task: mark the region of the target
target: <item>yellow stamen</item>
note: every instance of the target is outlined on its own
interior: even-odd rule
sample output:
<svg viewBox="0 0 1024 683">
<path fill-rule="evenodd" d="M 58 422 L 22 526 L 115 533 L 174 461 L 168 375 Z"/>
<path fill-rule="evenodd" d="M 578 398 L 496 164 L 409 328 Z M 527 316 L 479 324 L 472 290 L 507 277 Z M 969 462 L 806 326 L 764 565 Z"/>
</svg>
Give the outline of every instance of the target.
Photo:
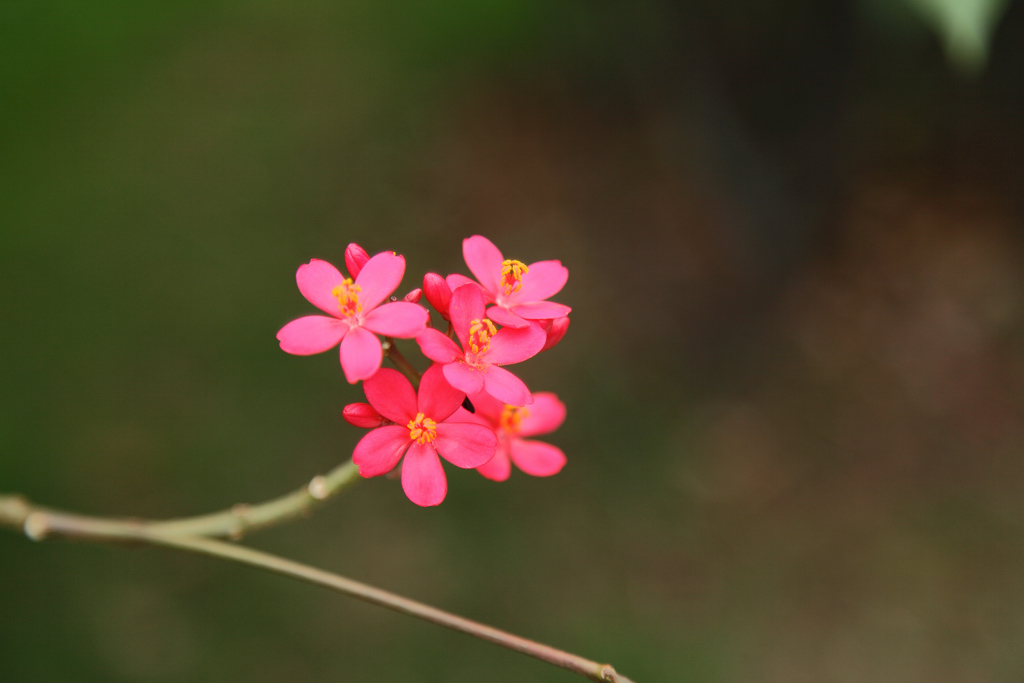
<svg viewBox="0 0 1024 683">
<path fill-rule="evenodd" d="M 507 295 L 516 291 L 520 288 L 523 275 L 529 271 L 527 265 L 517 260 L 503 260 L 502 265 L 500 282 L 504 293 Z"/>
<path fill-rule="evenodd" d="M 340 312 L 347 317 L 361 312 L 362 307 L 359 301 L 358 294 L 361 290 L 360 286 L 353 283 L 352 279 L 345 279 L 342 283 L 332 289 L 331 293 L 338 301 Z"/>
<path fill-rule="evenodd" d="M 417 413 L 416 418 L 408 423 L 410 438 L 419 444 L 429 443 L 433 443 L 436 438 L 436 422 L 429 418 L 425 417 L 423 413 Z"/>
<path fill-rule="evenodd" d="M 469 331 L 468 345 L 470 353 L 479 354 L 488 351 L 490 338 L 497 332 L 496 327 L 492 321 L 488 319 L 475 319 L 470 322 Z"/>
<path fill-rule="evenodd" d="M 515 434 L 519 431 L 522 419 L 529 415 L 529 411 L 524 407 L 518 407 L 510 405 L 506 405 L 499 417 L 499 428 L 509 434 Z"/>
</svg>

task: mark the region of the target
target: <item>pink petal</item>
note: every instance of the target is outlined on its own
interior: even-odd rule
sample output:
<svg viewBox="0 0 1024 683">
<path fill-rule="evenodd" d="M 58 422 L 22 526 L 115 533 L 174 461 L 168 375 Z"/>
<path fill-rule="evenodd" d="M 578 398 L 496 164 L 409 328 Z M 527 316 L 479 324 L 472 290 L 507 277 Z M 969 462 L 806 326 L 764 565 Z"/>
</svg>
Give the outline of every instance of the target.
<svg viewBox="0 0 1024 683">
<path fill-rule="evenodd" d="M 514 328 L 524 328 L 530 326 L 530 322 L 516 315 L 506 308 L 501 306 L 491 306 L 486 313 L 491 320 L 503 326 Z"/>
<path fill-rule="evenodd" d="M 563 339 L 569 327 L 570 321 L 570 317 L 563 317 L 554 319 L 549 321 L 545 321 L 546 339 L 542 352 L 554 347 Z"/>
<path fill-rule="evenodd" d="M 468 284 L 460 287 L 453 292 L 449 308 L 450 319 L 463 348 L 467 348 L 468 330 L 472 321 L 484 318 L 485 308 L 484 296 L 479 287 L 474 284 Z"/>
<path fill-rule="evenodd" d="M 460 406 L 446 421 L 448 423 L 472 423 L 482 425 L 494 431 L 496 422 L 492 422 L 485 417 L 477 413 L 472 413 Z M 484 394 L 476 394 L 479 396 Z"/>
<path fill-rule="evenodd" d="M 416 394 L 409 380 L 398 371 L 390 368 L 382 368 L 364 382 L 363 389 L 369 402 L 375 410 L 389 420 L 403 426 L 415 418 L 417 411 L 417 399 Z"/>
<path fill-rule="evenodd" d="M 344 257 L 346 266 L 352 278 L 357 278 L 362 268 L 369 259 L 368 253 L 357 244 L 351 242 L 346 249 Z"/>
<path fill-rule="evenodd" d="M 498 292 L 503 256 L 496 246 L 487 238 L 478 235 L 463 240 L 463 253 L 466 264 L 482 286 L 492 294 Z"/>
<path fill-rule="evenodd" d="M 534 436 L 549 433 L 559 428 L 566 418 L 566 408 L 564 403 L 560 401 L 554 393 L 548 392 L 539 392 L 534 394 L 534 401 L 528 409 L 520 424 L 519 435 L 524 436 Z"/>
<path fill-rule="evenodd" d="M 557 260 L 535 262 L 528 266 L 528 272 L 523 275 L 520 288 L 507 297 L 510 302 L 521 302 L 525 303 L 545 300 L 558 293 L 566 284 L 568 277 L 568 269 Z"/>
<path fill-rule="evenodd" d="M 478 424 L 455 422 L 446 422 L 437 425 L 437 435 L 434 445 L 441 456 L 456 466 L 469 469 L 481 466 L 493 457 L 498 443 L 497 437 L 492 429 Z"/>
<path fill-rule="evenodd" d="M 451 291 L 453 291 L 459 287 L 468 284 L 473 284 L 479 286 L 479 283 L 466 276 L 456 273 L 448 275 L 445 279 L 446 283 Z M 485 291 L 485 297 L 488 295 Z"/>
<path fill-rule="evenodd" d="M 510 461 L 505 447 L 499 446 L 491 460 L 477 468 L 476 471 L 486 478 L 496 481 L 504 481 L 508 479 L 510 475 L 511 467 Z"/>
<path fill-rule="evenodd" d="M 353 383 L 370 378 L 377 372 L 381 365 L 383 355 L 381 345 L 377 337 L 370 332 L 360 327 L 352 327 L 342 341 L 340 348 L 340 357 L 345 376 L 349 383 Z"/>
<path fill-rule="evenodd" d="M 308 264 L 304 264 L 299 267 L 296 274 L 296 279 L 299 290 L 308 301 L 325 312 L 339 318 L 340 312 L 338 301 L 331 293 L 336 286 L 342 283 L 345 278 L 334 266 L 327 262 L 317 259 L 312 259 Z"/>
<path fill-rule="evenodd" d="M 334 318 L 330 318 L 323 316 L 316 315 L 303 317 L 286 324 L 277 334 L 277 338 L 280 343 L 280 347 L 286 352 L 297 355 L 309 355 L 318 353 L 328 350 L 338 344 L 346 334 L 349 328 L 347 322 Z"/>
<path fill-rule="evenodd" d="M 353 462 L 358 466 L 360 475 L 364 477 L 379 476 L 392 470 L 398 463 L 404 451 L 411 443 L 408 428 L 396 425 L 390 425 L 375 429 L 366 434 L 357 444 L 353 453 Z"/>
<path fill-rule="evenodd" d="M 534 324 L 526 328 L 517 329 L 511 328 L 504 328 L 500 330 L 491 338 L 489 348 L 485 356 L 486 362 L 498 365 L 503 365 L 517 363 L 532 357 L 540 352 L 546 340 L 546 334 L 540 325 Z"/>
<path fill-rule="evenodd" d="M 533 476 L 544 477 L 556 474 L 564 467 L 566 460 L 564 453 L 558 447 L 542 442 L 518 439 L 514 439 L 510 442 L 509 449 L 511 458 L 518 468 L 524 472 Z"/>
<path fill-rule="evenodd" d="M 434 364 L 423 374 L 418 391 L 418 411 L 439 423 L 449 418 L 461 405 L 465 397 L 465 393 L 454 388 L 445 378 L 442 365 Z"/>
<path fill-rule="evenodd" d="M 407 293 L 404 297 L 403 295 L 402 301 L 413 303 L 418 303 L 421 299 L 423 295 L 423 292 L 421 288 L 416 288 Z"/>
<path fill-rule="evenodd" d="M 386 303 L 370 311 L 364 318 L 363 326 L 370 331 L 386 336 L 401 338 L 412 338 L 425 329 L 429 318 L 429 313 L 421 306 L 415 303 L 403 302 Z"/>
<path fill-rule="evenodd" d="M 367 403 L 354 403 L 346 406 L 343 410 L 343 418 L 350 424 L 357 427 L 366 428 L 376 428 L 383 424 L 384 419 L 372 406 Z"/>
<path fill-rule="evenodd" d="M 366 314 L 375 308 L 393 292 L 399 285 L 404 274 L 405 266 L 405 261 L 403 257 L 390 252 L 383 252 L 370 258 L 363 267 L 354 282 L 362 288 L 358 294 L 363 313 Z"/>
<path fill-rule="evenodd" d="M 515 406 L 522 406 L 532 403 L 533 399 L 526 385 L 517 377 L 510 372 L 500 367 L 491 365 L 484 373 L 484 390 L 493 397 L 507 404 Z"/>
<path fill-rule="evenodd" d="M 528 320 L 553 319 L 564 317 L 568 315 L 571 311 L 571 307 L 553 302 L 541 301 L 531 303 L 521 304 L 512 306 L 512 311 L 516 314 Z"/>
<path fill-rule="evenodd" d="M 424 276 L 423 287 L 424 294 L 430 304 L 443 318 L 448 319 L 448 312 L 451 295 L 451 289 L 443 277 L 435 273 L 428 273 Z"/>
<path fill-rule="evenodd" d="M 461 361 L 456 361 L 442 366 L 444 375 L 450 384 L 455 388 L 468 394 L 477 393 L 483 390 L 484 386 L 484 377 L 482 371 Z"/>
<path fill-rule="evenodd" d="M 484 392 L 470 394 L 469 398 L 476 411 L 475 415 L 485 416 L 492 426 L 497 426 L 501 415 L 505 407 L 505 403 Z"/>
<path fill-rule="evenodd" d="M 416 335 L 417 343 L 426 357 L 438 363 L 449 363 L 462 359 L 464 355 L 455 342 L 446 335 L 433 328 L 428 328 Z"/>
<path fill-rule="evenodd" d="M 436 451 L 430 444 L 413 444 L 407 453 L 403 465 L 401 478 L 403 489 L 410 500 L 419 506 L 434 506 L 439 504 L 444 500 L 447 490 L 447 484 L 445 475 Z"/>
</svg>

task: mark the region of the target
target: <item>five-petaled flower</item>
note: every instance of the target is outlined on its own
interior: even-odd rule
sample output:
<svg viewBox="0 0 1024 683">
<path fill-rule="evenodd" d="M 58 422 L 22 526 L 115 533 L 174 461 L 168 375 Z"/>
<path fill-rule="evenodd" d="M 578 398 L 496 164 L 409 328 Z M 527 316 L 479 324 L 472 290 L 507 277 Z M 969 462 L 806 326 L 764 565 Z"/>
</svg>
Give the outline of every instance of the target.
<svg viewBox="0 0 1024 683">
<path fill-rule="evenodd" d="M 548 320 L 565 317 L 571 312 L 570 307 L 545 300 L 561 291 L 568 279 L 568 270 L 557 260 L 540 261 L 527 265 L 517 260 L 505 259 L 500 251 L 491 241 L 479 234 L 463 240 L 463 249 L 465 262 L 485 293 L 487 303 L 496 304 L 487 310 L 487 317 L 504 326 L 519 328 L 527 327 L 531 321 Z M 461 275 L 454 274 L 449 276 L 449 284 L 453 289 L 472 280 Z"/>
<path fill-rule="evenodd" d="M 498 443 L 493 429 L 467 420 L 469 412 L 460 407 L 466 395 L 452 387 L 445 379 L 441 366 L 435 364 L 423 374 L 417 393 L 407 379 L 396 370 L 384 367 L 364 383 L 363 387 L 371 408 L 390 423 L 376 428 L 364 436 L 355 447 L 353 459 L 363 477 L 383 475 L 395 468 L 404 455 L 401 474 L 402 486 L 410 500 L 420 506 L 432 506 L 440 504 L 446 496 L 447 482 L 438 454 L 460 468 L 477 468 L 491 459 Z M 363 407 L 358 412 L 367 412 Z"/>
<path fill-rule="evenodd" d="M 449 305 L 451 324 L 462 346 L 461 350 L 450 337 L 430 327 L 417 334 L 416 339 L 424 355 L 442 365 L 445 378 L 455 388 L 469 394 L 485 391 L 503 402 L 519 406 L 531 403 L 532 398 L 526 385 L 517 377 L 500 366 L 520 362 L 537 354 L 545 344 L 547 335 L 540 325 L 532 324 L 520 329 L 507 327 L 500 330 L 485 315 L 484 295 L 476 283 L 468 283 L 457 288 L 452 294 Z"/>
<path fill-rule="evenodd" d="M 499 441 L 494 458 L 476 469 L 483 476 L 496 481 L 504 481 L 510 477 L 510 461 L 527 474 L 540 477 L 550 476 L 559 472 L 567 461 L 562 450 L 550 444 L 523 438 L 545 434 L 555 431 L 564 421 L 566 414 L 566 407 L 552 392 L 539 392 L 534 394 L 534 402 L 525 408 L 502 403 L 486 393 L 477 394 L 470 397 L 476 412 L 472 414 L 468 413 L 458 419 L 465 419 L 489 426 L 494 430 Z"/>
<path fill-rule="evenodd" d="M 404 274 L 405 262 L 403 257 L 390 252 L 383 252 L 367 259 L 364 252 L 354 244 L 346 252 L 346 259 L 350 272 L 358 272 L 353 279 L 344 277 L 331 263 L 315 259 L 299 267 L 296 278 L 300 291 L 307 300 L 332 317 L 314 315 L 302 317 L 287 324 L 276 334 L 282 349 L 295 355 L 309 355 L 326 351 L 340 343 L 340 362 L 347 380 L 351 383 L 369 378 L 380 369 L 382 358 L 381 344 L 373 333 L 398 338 L 412 338 L 426 327 L 430 314 L 420 305 L 409 302 L 396 302 L 380 305 L 398 286 Z"/>
</svg>

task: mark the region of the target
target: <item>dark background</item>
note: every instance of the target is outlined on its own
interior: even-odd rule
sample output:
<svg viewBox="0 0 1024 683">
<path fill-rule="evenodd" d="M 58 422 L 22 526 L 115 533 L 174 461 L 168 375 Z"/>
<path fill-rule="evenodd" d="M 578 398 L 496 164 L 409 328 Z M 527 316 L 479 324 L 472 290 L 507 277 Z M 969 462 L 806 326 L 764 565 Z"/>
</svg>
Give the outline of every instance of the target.
<svg viewBox="0 0 1024 683">
<path fill-rule="evenodd" d="M 362 394 L 345 382 L 335 353 L 299 359 L 277 349 L 276 330 L 311 309 L 295 288 L 294 269 L 314 256 L 340 264 L 348 242 L 407 256 L 406 292 L 425 271 L 462 272 L 461 238 L 483 233 L 518 260 L 562 259 L 572 275 L 558 300 L 575 308 L 565 342 L 519 368 L 532 389 L 556 391 L 568 404 L 569 420 L 550 440 L 567 451 L 568 467 L 547 481 L 516 473 L 501 485 L 449 466 L 449 498 L 436 510 L 414 507 L 393 480 L 367 480 L 307 520 L 252 536 L 252 545 L 350 576 L 614 665 L 638 681 L 1019 681 L 1024 674 L 1024 254 L 1021 231 L 1024 190 L 1024 3 L 1011 3 L 993 36 L 988 63 L 948 60 L 940 33 L 900 3 L 803 0 L 604 3 L 564 0 L 467 2 L 98 2 L 5 2 L 0 16 L 0 487 L 53 506 L 97 514 L 163 517 L 203 512 L 278 495 L 345 460 L 362 432 L 342 422 L 341 408 Z M 5 532 L 0 535 L 0 678 L 4 681 L 573 681 L 573 675 L 496 647 L 282 578 L 171 551 L 29 541 Z"/>
</svg>

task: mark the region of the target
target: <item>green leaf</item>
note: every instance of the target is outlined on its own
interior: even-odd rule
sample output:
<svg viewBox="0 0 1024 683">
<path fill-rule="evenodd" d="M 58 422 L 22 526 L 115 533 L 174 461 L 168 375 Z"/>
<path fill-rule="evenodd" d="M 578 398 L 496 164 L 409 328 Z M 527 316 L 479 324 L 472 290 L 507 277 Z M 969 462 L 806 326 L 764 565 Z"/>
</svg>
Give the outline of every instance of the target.
<svg viewBox="0 0 1024 683">
<path fill-rule="evenodd" d="M 938 33 L 944 42 L 947 56 L 954 65 L 964 71 L 973 74 L 978 72 L 984 67 L 987 60 L 990 41 L 993 33 L 1008 4 L 1008 0 L 902 0 L 907 4 Z"/>
</svg>

